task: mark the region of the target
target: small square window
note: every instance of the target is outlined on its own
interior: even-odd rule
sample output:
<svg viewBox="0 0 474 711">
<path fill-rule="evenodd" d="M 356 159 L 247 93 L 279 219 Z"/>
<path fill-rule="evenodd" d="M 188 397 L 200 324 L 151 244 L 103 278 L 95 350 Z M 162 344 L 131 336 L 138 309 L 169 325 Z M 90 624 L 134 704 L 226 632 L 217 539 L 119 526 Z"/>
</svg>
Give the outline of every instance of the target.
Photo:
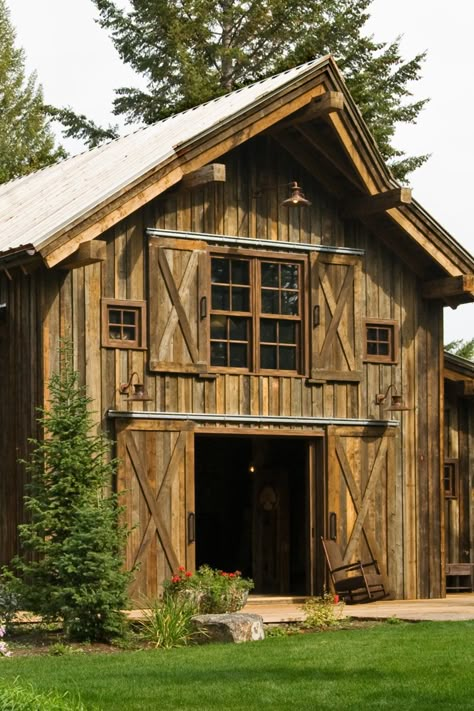
<svg viewBox="0 0 474 711">
<path fill-rule="evenodd" d="M 364 358 L 365 362 L 396 363 L 398 360 L 398 336 L 399 328 L 397 322 L 390 320 L 384 320 L 366 319 L 365 326 L 365 349 Z"/>
<path fill-rule="evenodd" d="M 108 299 L 102 299 L 102 343 L 103 347 L 118 348 L 145 349 L 146 340 L 145 301 L 135 301 Z"/>
<path fill-rule="evenodd" d="M 443 478 L 444 486 L 444 492 L 445 498 L 457 498 L 458 494 L 457 490 L 458 488 L 458 479 L 457 475 L 458 467 L 458 463 L 457 459 L 446 459 L 444 463 L 444 474 Z"/>
</svg>

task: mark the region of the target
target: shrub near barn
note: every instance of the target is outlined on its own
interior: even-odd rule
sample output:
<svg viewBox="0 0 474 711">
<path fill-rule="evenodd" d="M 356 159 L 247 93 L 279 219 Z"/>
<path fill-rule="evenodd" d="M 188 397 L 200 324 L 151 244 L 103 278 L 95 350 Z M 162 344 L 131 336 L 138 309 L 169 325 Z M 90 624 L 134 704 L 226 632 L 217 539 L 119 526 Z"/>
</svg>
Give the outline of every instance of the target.
<svg viewBox="0 0 474 711">
<path fill-rule="evenodd" d="M 105 641 L 122 633 L 124 618 L 122 610 L 127 607 L 127 585 L 131 577 L 121 569 L 126 532 L 119 522 L 120 509 L 115 495 L 105 495 L 104 491 L 114 477 L 116 462 L 109 459 L 110 444 L 105 436 L 92 434 L 94 425 L 88 407 L 91 402 L 78 382 L 78 374 L 72 369 L 72 356 L 69 344 L 62 342 L 59 372 L 53 375 L 49 384 L 51 398 L 48 409 L 42 409 L 39 422 L 45 438 L 31 441 L 34 450 L 25 465 L 31 479 L 25 504 L 30 520 L 19 527 L 22 546 L 26 556 L 15 560 L 16 583 L 22 607 L 50 621 L 62 620 L 66 636 L 76 640 Z"/>
</svg>

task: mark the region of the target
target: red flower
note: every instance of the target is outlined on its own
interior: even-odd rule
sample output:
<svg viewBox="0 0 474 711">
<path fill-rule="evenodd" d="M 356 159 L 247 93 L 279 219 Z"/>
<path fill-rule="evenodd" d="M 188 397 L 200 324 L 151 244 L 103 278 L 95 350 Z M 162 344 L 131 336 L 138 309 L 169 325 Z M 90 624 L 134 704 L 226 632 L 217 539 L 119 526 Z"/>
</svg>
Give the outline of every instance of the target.
<svg viewBox="0 0 474 711">
<path fill-rule="evenodd" d="M 171 578 L 172 583 L 176 583 L 180 582 L 181 579 L 179 575 L 176 575 Z"/>
<path fill-rule="evenodd" d="M 193 575 L 192 572 L 188 571 L 185 574 L 188 578 L 192 576 Z"/>
<path fill-rule="evenodd" d="M 220 572 L 221 576 L 226 577 L 228 576 L 228 574 L 222 571 Z"/>
<path fill-rule="evenodd" d="M 236 577 L 235 573 L 229 573 L 228 576 L 230 578 L 234 578 Z"/>
<path fill-rule="evenodd" d="M 181 572 L 184 572 L 185 571 L 185 567 L 183 566 L 179 566 L 178 570 Z"/>
</svg>

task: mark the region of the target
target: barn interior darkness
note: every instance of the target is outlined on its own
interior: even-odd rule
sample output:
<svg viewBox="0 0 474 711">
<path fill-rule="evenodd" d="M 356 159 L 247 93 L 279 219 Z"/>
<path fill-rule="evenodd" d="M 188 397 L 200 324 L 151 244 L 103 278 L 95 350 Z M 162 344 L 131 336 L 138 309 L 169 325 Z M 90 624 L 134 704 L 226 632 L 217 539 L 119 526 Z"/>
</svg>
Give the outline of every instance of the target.
<svg viewBox="0 0 474 711">
<path fill-rule="evenodd" d="M 196 565 L 208 564 L 224 571 L 238 570 L 255 580 L 255 594 L 306 594 L 308 581 L 307 542 L 308 517 L 307 468 L 307 445 L 304 440 L 291 437 L 262 437 L 197 435 L 196 440 L 195 463 L 196 529 Z"/>
</svg>

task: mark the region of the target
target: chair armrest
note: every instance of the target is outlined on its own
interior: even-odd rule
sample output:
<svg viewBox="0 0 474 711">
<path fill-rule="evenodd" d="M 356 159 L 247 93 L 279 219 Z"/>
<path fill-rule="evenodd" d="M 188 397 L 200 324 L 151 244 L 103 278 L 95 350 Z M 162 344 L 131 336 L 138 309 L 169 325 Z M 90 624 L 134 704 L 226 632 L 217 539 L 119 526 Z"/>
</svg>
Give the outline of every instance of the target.
<svg viewBox="0 0 474 711">
<path fill-rule="evenodd" d="M 361 563 L 361 564 L 363 568 L 370 567 L 375 567 L 377 573 L 380 573 L 379 567 L 378 563 L 376 559 L 371 560 L 373 561 L 367 562 Z"/>
<path fill-rule="evenodd" d="M 332 568 L 331 571 L 333 573 L 343 571 L 357 570 L 356 569 L 362 570 L 362 565 L 360 561 L 358 561 L 355 563 L 349 564 L 337 567 L 338 568 Z"/>
</svg>

